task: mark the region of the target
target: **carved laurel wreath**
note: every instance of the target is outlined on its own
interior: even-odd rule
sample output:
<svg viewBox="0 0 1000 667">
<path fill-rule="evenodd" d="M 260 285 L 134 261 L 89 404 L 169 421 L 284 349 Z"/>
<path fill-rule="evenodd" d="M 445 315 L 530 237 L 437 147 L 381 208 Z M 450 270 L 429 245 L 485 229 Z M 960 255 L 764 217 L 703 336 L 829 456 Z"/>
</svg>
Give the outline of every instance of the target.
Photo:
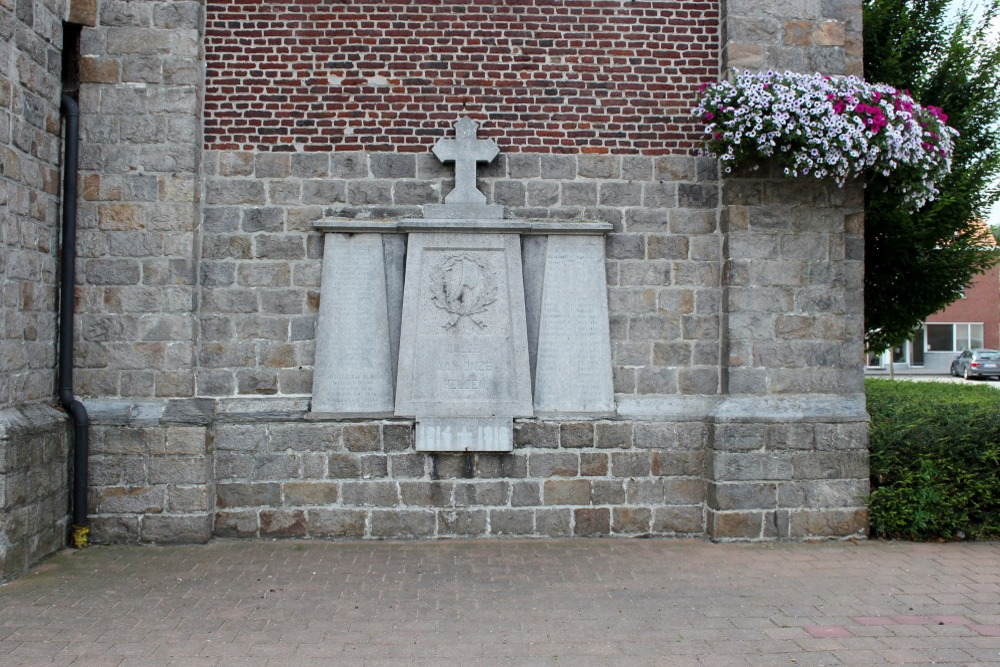
<svg viewBox="0 0 1000 667">
<path fill-rule="evenodd" d="M 448 321 L 443 326 L 447 329 L 454 328 L 463 317 L 467 317 L 482 329 L 488 325 L 479 315 L 487 310 L 489 306 L 497 300 L 498 282 L 494 270 L 479 258 L 467 253 L 457 253 L 448 256 L 436 267 L 430 277 L 430 288 L 434 305 L 450 314 Z"/>
</svg>

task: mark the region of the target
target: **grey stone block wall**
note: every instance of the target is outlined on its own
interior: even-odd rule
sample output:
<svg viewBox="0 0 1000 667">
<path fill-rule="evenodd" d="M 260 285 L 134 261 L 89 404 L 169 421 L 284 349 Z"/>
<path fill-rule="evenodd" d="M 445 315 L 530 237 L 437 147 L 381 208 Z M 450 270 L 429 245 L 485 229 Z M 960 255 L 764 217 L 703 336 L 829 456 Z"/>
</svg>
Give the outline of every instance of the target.
<svg viewBox="0 0 1000 667">
<path fill-rule="evenodd" d="M 304 419 L 308 401 L 278 398 L 159 402 L 89 401 L 97 426 L 92 466 L 92 539 L 96 542 L 184 542 L 207 540 L 210 536 L 344 538 L 463 537 L 505 536 L 704 535 L 707 425 L 701 421 L 663 423 L 518 421 L 514 426 L 515 450 L 508 454 L 434 454 L 413 452 L 413 423 L 407 420 L 331 422 Z"/>
<path fill-rule="evenodd" d="M 61 53 L 64 36 L 62 23 L 72 2 L 57 0 L 0 1 L 0 581 L 13 577 L 65 545 L 69 520 L 69 455 L 71 438 L 64 415 L 46 404 L 53 399 L 56 379 L 57 293 L 61 179 Z"/>
<path fill-rule="evenodd" d="M 322 237 L 311 224 L 324 217 L 375 218 L 421 217 L 423 204 L 440 203 L 453 186 L 450 174 L 432 154 L 404 155 L 378 153 L 264 153 L 208 151 L 204 157 L 205 184 L 201 248 L 199 334 L 197 353 L 197 394 L 204 396 L 263 395 L 307 395 L 311 392 L 315 326 L 321 275 Z M 722 237 L 719 230 L 717 166 L 713 160 L 684 156 L 555 155 L 511 154 L 482 170 L 479 185 L 491 202 L 506 206 L 508 217 L 560 220 L 598 220 L 615 225 L 606 245 L 615 390 L 624 394 L 714 394 L 718 392 Z"/>
<path fill-rule="evenodd" d="M 704 424 L 649 424 L 641 426 L 610 422 L 539 422 L 531 420 L 515 423 L 515 450 L 508 454 L 431 454 L 414 452 L 412 422 L 310 423 L 283 421 L 253 424 L 219 424 L 216 429 L 217 509 L 215 531 L 219 536 L 400 538 L 423 537 L 657 535 L 703 535 L 704 453 L 700 446 Z"/>
<path fill-rule="evenodd" d="M 65 546 L 69 521 L 70 432 L 68 422 L 63 414 L 49 407 L 40 405 L 25 405 L 0 409 L 0 581 L 15 577 L 40 560 Z"/>
<path fill-rule="evenodd" d="M 63 37 L 61 19 L 65 3 L 24 0 L 0 3 L 0 231 L 0 407 L 48 399 L 53 394 L 55 357 L 56 253 L 58 241 L 60 176 L 60 62 Z"/>
<path fill-rule="evenodd" d="M 707 535 L 714 539 L 802 539 L 855 536 L 864 531 L 867 460 L 861 377 L 861 208 L 859 191 L 750 173 L 720 180 L 715 162 L 691 156 L 508 153 L 480 173 L 480 188 L 512 218 L 609 221 L 606 249 L 614 382 L 619 409 L 615 419 L 590 422 L 518 420 L 513 453 L 471 456 L 414 453 L 411 421 L 386 420 L 332 422 L 307 420 L 323 242 L 311 224 L 322 217 L 393 218 L 418 215 L 452 188 L 450 172 L 429 154 L 204 151 L 202 147 L 202 2 L 71 2 L 73 11 L 96 7 L 96 26 L 83 31 L 77 392 L 92 398 L 91 519 L 96 542 L 201 542 L 215 535 L 338 537 L 621 535 Z M 21 403 L 51 398 L 55 347 L 54 294 L 58 171 L 58 67 L 62 2 L 0 2 L 0 140 L 0 290 L 0 408 L 18 402 L 10 421 L 31 421 Z M 860 74 L 860 3 L 855 0 L 789 3 L 728 0 L 724 5 L 722 66 Z M 7 571 L 15 571 L 60 544 L 66 521 L 65 426 L 48 412 L 44 428 L 3 430 Z"/>
<path fill-rule="evenodd" d="M 726 0 L 723 4 L 723 24 L 725 39 L 723 50 L 724 67 L 755 70 L 772 69 L 863 76 L 862 10 L 860 0 L 810 0 L 802 2 L 790 2 L 778 0 Z"/>
<path fill-rule="evenodd" d="M 708 536 L 716 540 L 822 539 L 865 536 L 868 461 L 866 427 L 858 404 L 825 405 L 826 397 L 795 402 L 782 398 L 714 399 L 703 404 L 708 413 L 689 407 L 657 421 L 652 418 L 565 422 L 522 419 L 515 421 L 512 453 L 437 454 L 414 452 L 412 420 L 327 421 L 308 419 L 308 399 L 271 398 L 149 402 L 88 401 L 97 423 L 91 466 L 92 539 L 96 542 L 202 542 L 212 537 L 386 538 L 532 536 Z"/>
<path fill-rule="evenodd" d="M 727 179 L 722 188 L 722 216 L 725 235 L 725 264 L 723 286 L 723 353 L 726 357 L 724 382 L 727 395 L 863 393 L 863 199 L 863 190 L 854 184 L 841 189 L 827 183 L 789 180 L 776 177 Z"/>
<path fill-rule="evenodd" d="M 716 539 L 810 538 L 820 535 L 864 535 L 867 529 L 868 459 L 863 377 L 863 203 L 861 187 L 852 184 L 841 190 L 829 184 L 787 180 L 767 172 L 767 164 L 759 177 L 741 176 L 725 180 L 721 189 L 721 213 L 725 255 L 722 301 L 723 390 L 727 398 L 713 417 L 707 520 L 708 534 Z"/>
<path fill-rule="evenodd" d="M 808 414 L 808 409 L 792 414 L 773 414 L 773 403 L 751 401 L 712 421 L 710 436 L 711 446 L 706 502 L 708 535 L 717 540 L 812 539 L 833 536 L 863 537 L 867 536 L 868 456 L 867 424 L 856 411 L 854 419 L 829 413 Z"/>
<path fill-rule="evenodd" d="M 720 189 L 720 224 L 724 237 L 721 328 L 724 399 L 711 418 L 709 485 L 707 499 L 707 533 L 714 539 L 807 539 L 821 535 L 859 536 L 867 533 L 868 458 L 863 386 L 863 194 L 859 185 L 850 184 L 841 191 L 824 182 L 784 179 L 766 163 L 759 172 L 748 171 L 725 178 Z M 862 76 L 861 3 L 856 0 L 828 0 L 798 3 L 727 0 L 723 6 L 723 69 L 769 69 Z"/>
<path fill-rule="evenodd" d="M 214 504 L 213 440 L 209 427 L 214 414 L 212 402 L 179 399 L 163 401 L 88 401 L 86 405 L 92 417 L 89 503 L 92 543 L 186 543 L 207 541 L 212 533 Z"/>
<path fill-rule="evenodd" d="M 78 332 L 77 392 L 88 396 L 188 397 L 194 394 L 197 229 L 199 222 L 200 101 L 203 87 L 203 65 L 200 58 L 201 2 L 105 1 L 98 4 L 97 26 L 83 30 L 81 41 L 81 74 L 80 219 L 78 278 L 79 317 Z"/>
</svg>

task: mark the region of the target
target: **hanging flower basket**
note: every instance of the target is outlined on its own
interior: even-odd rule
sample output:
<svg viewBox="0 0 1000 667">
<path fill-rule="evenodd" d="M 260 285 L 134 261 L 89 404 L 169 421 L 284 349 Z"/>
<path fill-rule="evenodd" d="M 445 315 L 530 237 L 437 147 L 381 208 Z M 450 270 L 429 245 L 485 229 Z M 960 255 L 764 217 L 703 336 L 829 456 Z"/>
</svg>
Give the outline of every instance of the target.
<svg viewBox="0 0 1000 667">
<path fill-rule="evenodd" d="M 833 179 L 841 188 L 848 179 L 872 172 L 893 176 L 893 182 L 914 210 L 938 195 L 936 185 L 949 171 L 957 131 L 947 125 L 947 117 L 938 107 L 917 105 L 908 93 L 884 84 L 870 84 L 853 77 L 835 77 L 771 71 L 755 73 L 746 71 L 727 81 L 702 86 L 702 99 L 692 113 L 705 124 L 705 153 L 720 159 L 725 172 L 730 173 L 734 167 L 767 159 L 777 160 L 786 175 Z"/>
</svg>

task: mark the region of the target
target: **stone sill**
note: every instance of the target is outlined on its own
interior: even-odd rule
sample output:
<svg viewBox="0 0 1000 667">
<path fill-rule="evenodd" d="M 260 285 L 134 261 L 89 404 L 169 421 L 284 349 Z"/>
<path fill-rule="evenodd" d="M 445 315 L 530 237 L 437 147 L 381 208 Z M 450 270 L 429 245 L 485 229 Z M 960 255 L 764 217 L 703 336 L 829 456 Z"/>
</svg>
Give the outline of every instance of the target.
<svg viewBox="0 0 1000 667">
<path fill-rule="evenodd" d="M 787 422 L 848 423 L 868 420 L 864 394 L 841 396 L 836 395 L 726 396 L 640 395 L 619 394 L 614 397 L 617 409 L 610 413 L 577 413 L 554 415 L 542 412 L 515 421 L 536 419 L 544 421 L 711 421 L 715 423 L 783 423 Z M 154 426 L 160 423 L 207 425 L 212 422 L 281 421 L 304 419 L 311 421 L 389 421 L 412 422 L 412 418 L 387 413 L 353 414 L 310 412 L 311 397 L 307 396 L 229 397 L 130 401 L 119 399 L 83 399 L 93 423 L 139 426 Z M 52 414 L 62 416 L 60 412 L 49 408 Z"/>
<path fill-rule="evenodd" d="M 516 219 L 423 219 L 409 218 L 397 221 L 381 220 L 361 220 L 344 218 L 320 220 L 313 225 L 316 230 L 328 233 L 450 233 L 472 230 L 478 233 L 514 233 L 528 235 L 604 235 L 613 231 L 613 226 L 609 223 L 591 222 L 545 222 Z"/>
</svg>

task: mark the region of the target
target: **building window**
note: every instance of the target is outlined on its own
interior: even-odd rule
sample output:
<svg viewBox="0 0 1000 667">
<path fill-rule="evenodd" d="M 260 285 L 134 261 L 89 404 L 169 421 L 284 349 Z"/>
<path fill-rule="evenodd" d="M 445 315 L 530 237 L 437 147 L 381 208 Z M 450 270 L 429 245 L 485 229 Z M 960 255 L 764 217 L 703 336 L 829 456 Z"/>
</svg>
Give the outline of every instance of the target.
<svg viewBox="0 0 1000 667">
<path fill-rule="evenodd" d="M 983 323 L 959 323 L 949 324 L 927 323 L 926 328 L 927 351 L 959 352 L 968 349 L 983 348 Z"/>
</svg>

